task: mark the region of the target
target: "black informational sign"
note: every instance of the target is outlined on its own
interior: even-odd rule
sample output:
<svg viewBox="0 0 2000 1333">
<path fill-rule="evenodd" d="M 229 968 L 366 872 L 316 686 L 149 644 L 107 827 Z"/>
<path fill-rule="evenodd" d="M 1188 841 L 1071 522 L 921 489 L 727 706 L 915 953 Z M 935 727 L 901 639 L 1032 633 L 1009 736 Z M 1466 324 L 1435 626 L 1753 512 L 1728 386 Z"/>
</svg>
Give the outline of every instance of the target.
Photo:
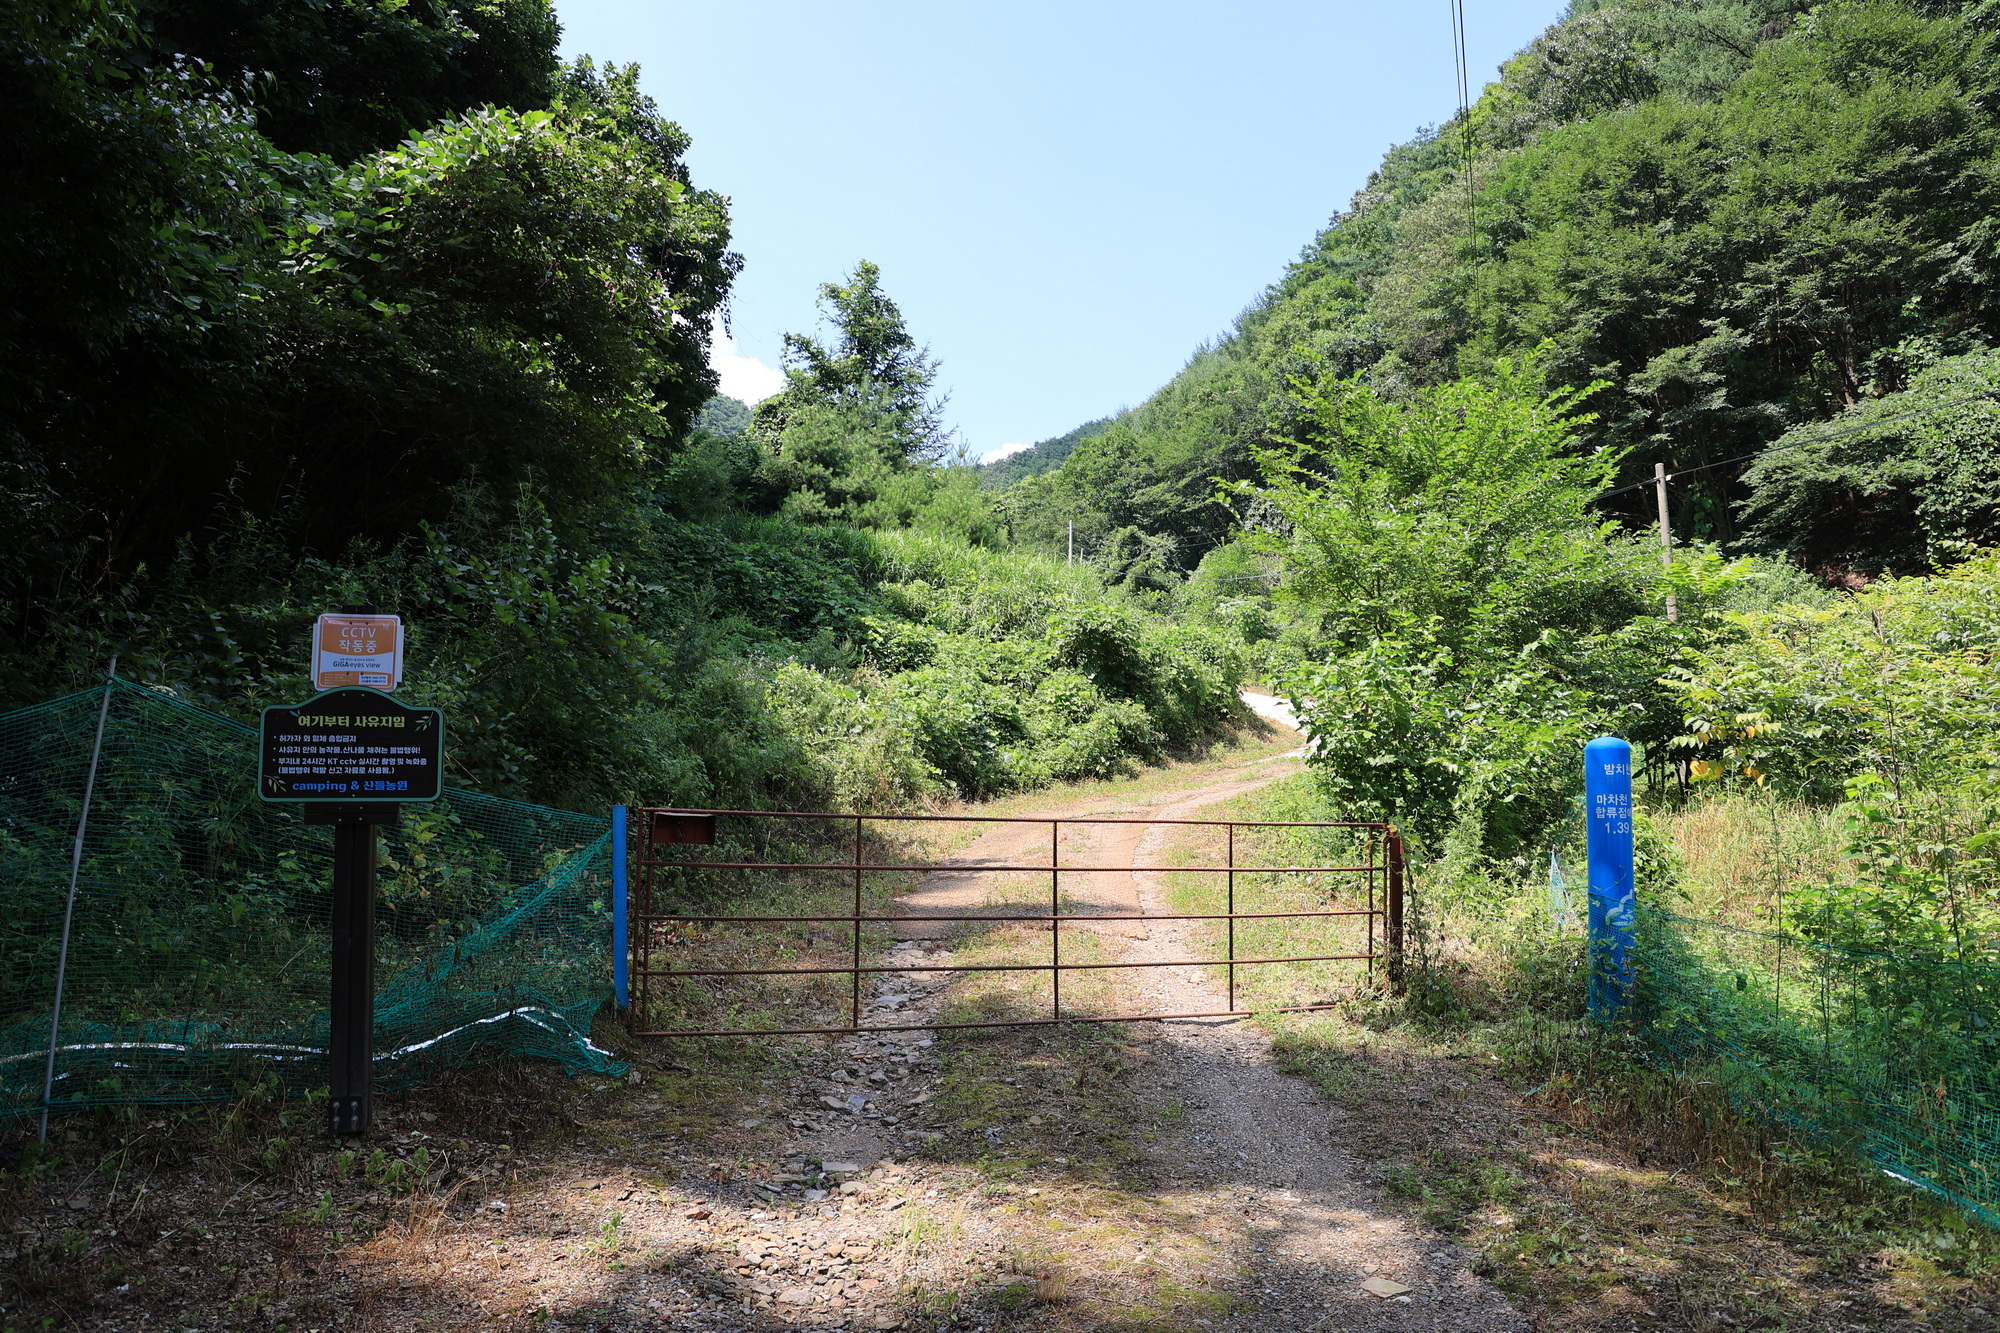
<svg viewBox="0 0 2000 1333">
<path fill-rule="evenodd" d="M 441 710 L 408 706 L 380 691 L 355 686 L 330 690 L 301 705 L 264 709 L 261 724 L 259 796 L 266 801 L 361 802 L 427 802 L 440 797 L 444 721 Z"/>
</svg>

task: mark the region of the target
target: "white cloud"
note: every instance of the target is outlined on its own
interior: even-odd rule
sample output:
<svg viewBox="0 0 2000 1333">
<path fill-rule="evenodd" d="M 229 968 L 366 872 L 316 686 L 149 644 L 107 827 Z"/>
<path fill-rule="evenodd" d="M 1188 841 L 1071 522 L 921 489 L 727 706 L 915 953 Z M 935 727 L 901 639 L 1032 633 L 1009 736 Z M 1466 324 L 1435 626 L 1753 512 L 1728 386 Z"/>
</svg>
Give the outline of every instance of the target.
<svg viewBox="0 0 2000 1333">
<path fill-rule="evenodd" d="M 712 324 L 709 363 L 720 379 L 719 393 L 752 405 L 781 391 L 786 386 L 783 370 L 769 366 L 754 358 L 740 353 L 733 338 L 728 335 L 718 319 Z"/>
<path fill-rule="evenodd" d="M 982 455 L 980 461 L 984 464 L 989 464 L 1028 450 L 1033 446 L 1028 443 L 1009 443 L 1001 446 Z"/>
</svg>

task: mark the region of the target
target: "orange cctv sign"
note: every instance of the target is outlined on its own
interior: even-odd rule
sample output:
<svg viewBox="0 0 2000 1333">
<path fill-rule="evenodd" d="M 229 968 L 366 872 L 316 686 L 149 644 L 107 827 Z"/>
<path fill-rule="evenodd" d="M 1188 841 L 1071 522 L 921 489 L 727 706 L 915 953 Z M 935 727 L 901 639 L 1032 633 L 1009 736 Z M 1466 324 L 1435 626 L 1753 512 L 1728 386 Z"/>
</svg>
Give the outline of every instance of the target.
<svg viewBox="0 0 2000 1333">
<path fill-rule="evenodd" d="M 312 670 L 315 690 L 355 686 L 393 692 L 401 683 L 402 635 L 400 617 L 391 615 L 323 614 L 318 619 L 315 631 Z"/>
</svg>

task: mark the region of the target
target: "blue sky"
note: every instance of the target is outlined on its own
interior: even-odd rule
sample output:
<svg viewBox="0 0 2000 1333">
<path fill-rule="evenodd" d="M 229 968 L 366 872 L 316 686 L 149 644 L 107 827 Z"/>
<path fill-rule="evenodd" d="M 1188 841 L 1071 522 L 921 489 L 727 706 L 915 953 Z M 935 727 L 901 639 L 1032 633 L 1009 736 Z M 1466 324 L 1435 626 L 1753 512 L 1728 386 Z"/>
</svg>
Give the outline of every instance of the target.
<svg viewBox="0 0 2000 1333">
<path fill-rule="evenodd" d="M 1019 0 L 1005 5 L 875 2 L 557 0 L 567 54 L 642 65 L 642 85 L 694 138 L 688 161 L 697 185 L 731 196 L 735 247 L 746 260 L 732 303 L 733 343 L 718 347 L 727 387 L 748 398 L 775 387 L 782 333 L 817 329 L 816 287 L 872 259 L 914 333 L 940 359 L 950 418 L 975 456 L 1059 434 L 1084 421 L 1144 400 L 1233 319 L 1350 197 L 1387 147 L 1456 109 L 1448 2 L 1188 4 L 1173 0 Z M 1562 0 L 1468 0 L 1468 49 L 1476 83 L 1562 13 Z"/>
</svg>

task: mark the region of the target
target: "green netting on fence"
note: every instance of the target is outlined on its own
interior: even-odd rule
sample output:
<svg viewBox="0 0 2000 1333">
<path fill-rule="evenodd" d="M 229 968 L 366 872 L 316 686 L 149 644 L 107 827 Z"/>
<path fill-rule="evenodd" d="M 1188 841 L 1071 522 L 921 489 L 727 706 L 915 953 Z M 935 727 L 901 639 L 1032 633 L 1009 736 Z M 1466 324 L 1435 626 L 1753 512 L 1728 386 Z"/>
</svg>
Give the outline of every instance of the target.
<svg viewBox="0 0 2000 1333">
<path fill-rule="evenodd" d="M 1679 1065 L 1698 1064 L 1723 1083 L 1735 1105 L 1814 1141 L 1859 1155 L 1898 1177 L 1944 1196 L 1990 1226 L 2000 1227 L 2000 970 L 1950 961 L 1856 952 L 1793 937 L 1686 918 L 1658 909 L 1642 909 L 1639 918 L 1639 990 L 1636 999 L 1640 1030 L 1658 1052 Z"/>
<path fill-rule="evenodd" d="M 51 1106 L 214 1100 L 274 1076 L 286 1090 L 325 1086 L 332 828 L 304 823 L 300 808 L 256 799 L 256 730 L 145 687 L 119 682 L 0 716 L 0 1119 L 39 1108 L 74 840 L 99 712 L 106 726 L 74 903 Z M 435 805 L 405 805 L 400 825 L 381 829 L 374 1053 L 377 1087 L 406 1086 L 436 1069 L 503 1055 L 536 1055 L 602 1073 L 623 1068 L 586 1036 L 593 1016 L 610 991 L 609 820 L 451 790 Z"/>
</svg>

